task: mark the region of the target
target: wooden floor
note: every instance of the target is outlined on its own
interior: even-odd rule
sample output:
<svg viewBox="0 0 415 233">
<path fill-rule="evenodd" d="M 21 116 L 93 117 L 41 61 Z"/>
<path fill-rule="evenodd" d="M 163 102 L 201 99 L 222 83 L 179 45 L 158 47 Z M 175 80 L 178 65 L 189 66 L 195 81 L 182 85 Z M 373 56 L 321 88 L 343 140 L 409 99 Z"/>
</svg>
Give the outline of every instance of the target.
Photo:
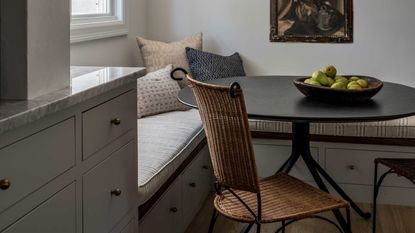
<svg viewBox="0 0 415 233">
<path fill-rule="evenodd" d="M 379 205 L 378 214 L 378 228 L 377 233 L 415 233 L 415 207 L 396 206 L 388 205 Z M 287 228 L 286 233 L 339 233 L 334 226 L 320 220 L 308 219 L 293 224 Z M 185 233 L 203 233 L 207 232 L 208 227 L 213 207 L 212 204 L 213 196 L 210 196 L 206 201 L 204 206 L 194 220 Z M 243 225 L 227 219 L 220 215 L 215 226 L 215 233 L 239 233 Z M 353 233 L 367 233 L 372 232 L 371 227 L 371 220 L 365 220 L 357 216 L 352 210 L 352 227 Z M 262 233 L 274 233 L 279 226 L 277 222 L 276 224 L 267 224 L 263 225 Z M 371 211 L 371 205 L 367 204 L 359 204 L 363 209 L 363 210 Z M 323 215 L 333 220 L 331 212 Z M 250 231 L 255 233 L 255 230 Z"/>
</svg>

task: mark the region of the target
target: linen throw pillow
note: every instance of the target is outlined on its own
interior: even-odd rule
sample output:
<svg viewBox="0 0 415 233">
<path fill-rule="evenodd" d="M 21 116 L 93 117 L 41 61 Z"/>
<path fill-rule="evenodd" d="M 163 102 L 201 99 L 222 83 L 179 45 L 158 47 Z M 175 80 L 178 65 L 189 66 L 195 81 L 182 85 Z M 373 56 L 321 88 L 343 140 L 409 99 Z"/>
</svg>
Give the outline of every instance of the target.
<svg viewBox="0 0 415 233">
<path fill-rule="evenodd" d="M 191 73 L 196 80 L 202 81 L 206 81 L 214 79 L 229 77 L 240 76 L 245 76 L 245 70 L 244 72 L 243 62 L 239 54 L 235 53 L 230 56 L 222 56 L 202 51 L 188 47 L 186 49 L 186 53 L 190 68 Z"/>
<path fill-rule="evenodd" d="M 179 91 L 181 90 L 177 82 L 170 78 L 170 74 L 172 70 L 172 65 L 169 65 L 164 68 L 153 72 L 148 73 L 147 75 L 137 80 L 137 117 L 141 118 L 145 116 L 148 116 L 171 111 L 179 111 L 188 110 L 189 108 L 184 105 L 177 100 L 177 96 Z"/>
<path fill-rule="evenodd" d="M 170 64 L 172 64 L 174 68 L 180 67 L 189 70 L 188 63 L 186 57 L 185 48 L 189 47 L 197 49 L 202 49 L 202 33 L 198 33 L 180 41 L 168 43 L 157 41 L 148 40 L 141 37 L 137 37 L 137 42 L 141 52 L 147 71 L 150 72 L 158 70 L 165 67 Z M 183 88 L 186 84 L 184 79 L 183 81 L 179 81 L 179 85 Z"/>
</svg>

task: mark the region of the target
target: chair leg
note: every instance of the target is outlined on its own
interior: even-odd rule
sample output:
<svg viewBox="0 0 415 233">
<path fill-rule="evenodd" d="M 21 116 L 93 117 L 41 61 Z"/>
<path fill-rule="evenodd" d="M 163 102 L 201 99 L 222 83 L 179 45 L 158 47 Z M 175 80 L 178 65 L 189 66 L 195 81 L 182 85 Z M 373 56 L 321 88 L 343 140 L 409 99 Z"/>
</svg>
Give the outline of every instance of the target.
<svg viewBox="0 0 415 233">
<path fill-rule="evenodd" d="M 285 221 L 282 221 L 282 233 L 285 233 Z"/>
<path fill-rule="evenodd" d="M 347 231 L 349 231 L 346 233 L 352 233 L 351 222 L 350 211 L 350 207 L 347 207 L 346 210 L 347 226 L 348 227 Z"/>
<path fill-rule="evenodd" d="M 377 176 L 378 174 L 378 164 L 379 163 L 375 162 L 374 180 L 374 188 L 373 197 L 373 201 L 372 222 L 372 233 L 376 233 L 376 220 L 377 216 L 376 213 L 377 197 L 380 185 L 378 186 Z"/>
<path fill-rule="evenodd" d="M 214 226 L 218 216 L 218 213 L 216 209 L 214 208 L 213 207 L 213 211 L 211 219 L 209 226 L 208 233 L 213 233 Z"/>
<path fill-rule="evenodd" d="M 261 231 L 261 224 L 258 223 L 257 226 L 257 231 L 255 232 L 260 233 Z"/>
<path fill-rule="evenodd" d="M 379 163 L 375 162 L 374 188 L 373 199 L 373 216 L 372 232 L 375 233 L 376 231 L 376 217 L 377 203 L 377 199 L 381 185 L 386 176 L 392 173 L 394 173 L 393 169 L 391 169 L 380 176 L 378 180 L 377 178 L 378 172 L 378 164 Z"/>
</svg>

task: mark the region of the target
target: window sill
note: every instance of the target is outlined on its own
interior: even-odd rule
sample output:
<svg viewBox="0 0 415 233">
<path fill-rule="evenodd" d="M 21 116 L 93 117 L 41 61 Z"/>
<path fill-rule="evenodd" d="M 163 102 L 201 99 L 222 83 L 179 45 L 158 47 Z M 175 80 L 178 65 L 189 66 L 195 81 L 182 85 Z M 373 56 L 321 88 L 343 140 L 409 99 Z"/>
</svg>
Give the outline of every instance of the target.
<svg viewBox="0 0 415 233">
<path fill-rule="evenodd" d="M 106 38 L 122 36 L 127 35 L 129 31 L 128 26 L 124 21 L 111 21 L 109 22 L 103 22 L 91 24 L 76 24 L 71 25 L 71 31 L 70 40 L 71 44 L 76 43 Z"/>
</svg>

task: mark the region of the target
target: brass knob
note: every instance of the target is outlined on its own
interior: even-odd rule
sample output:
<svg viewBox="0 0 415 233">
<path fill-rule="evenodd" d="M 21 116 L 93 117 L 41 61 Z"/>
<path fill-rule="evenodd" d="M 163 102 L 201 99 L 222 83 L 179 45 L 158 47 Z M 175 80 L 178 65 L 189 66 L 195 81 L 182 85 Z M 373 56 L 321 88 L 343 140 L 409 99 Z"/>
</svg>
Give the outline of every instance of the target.
<svg viewBox="0 0 415 233">
<path fill-rule="evenodd" d="M 121 120 L 119 118 L 115 118 L 111 120 L 111 124 L 116 125 L 120 125 L 121 124 Z"/>
<path fill-rule="evenodd" d="M 170 207 L 170 211 L 174 213 L 178 212 L 178 209 L 176 207 L 172 207 L 171 209 Z"/>
<path fill-rule="evenodd" d="M 354 170 L 357 168 L 353 165 L 350 165 L 346 167 L 350 170 Z"/>
<path fill-rule="evenodd" d="M 209 167 L 206 165 L 205 165 L 201 167 L 203 168 L 201 169 L 208 170 L 209 170 Z"/>
<path fill-rule="evenodd" d="M 2 179 L 1 181 L 0 179 L 0 189 L 5 190 L 7 190 L 10 186 L 11 185 L 10 181 L 6 179 Z"/>
<path fill-rule="evenodd" d="M 117 188 L 111 190 L 111 194 L 116 196 L 120 196 L 122 192 L 121 189 Z"/>
<path fill-rule="evenodd" d="M 196 183 L 193 182 L 189 184 L 190 187 L 195 188 L 196 187 Z"/>
</svg>

